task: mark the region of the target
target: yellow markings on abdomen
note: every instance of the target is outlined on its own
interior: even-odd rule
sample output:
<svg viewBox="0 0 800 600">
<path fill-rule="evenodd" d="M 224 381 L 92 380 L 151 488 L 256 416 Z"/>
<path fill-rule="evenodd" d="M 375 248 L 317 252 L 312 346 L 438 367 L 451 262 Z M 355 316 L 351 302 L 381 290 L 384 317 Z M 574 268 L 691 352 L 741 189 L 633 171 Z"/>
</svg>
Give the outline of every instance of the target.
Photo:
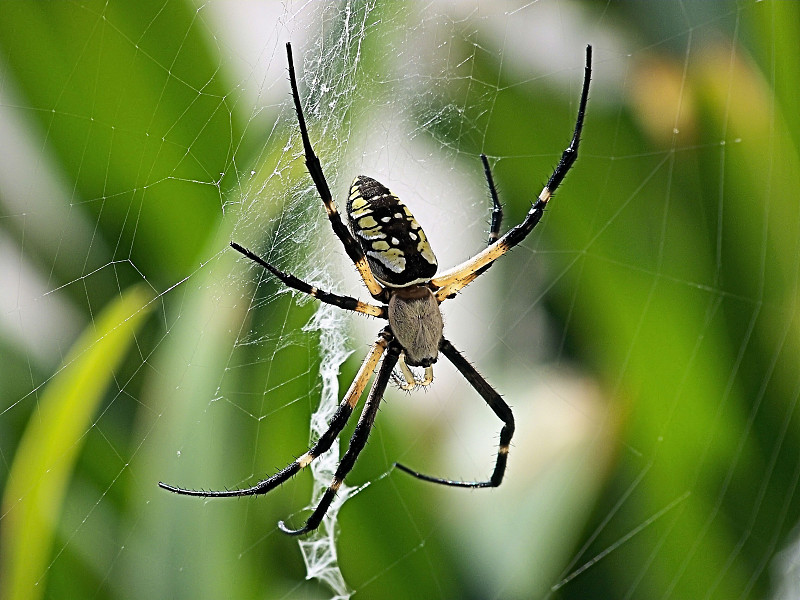
<svg viewBox="0 0 800 600">
<path fill-rule="evenodd" d="M 432 249 L 421 227 L 409 209 L 383 185 L 371 178 L 359 176 L 354 181 L 351 187 L 347 209 L 352 232 L 361 245 L 374 276 L 381 284 L 393 287 L 401 287 L 418 284 L 431 278 L 436 272 L 437 262 Z"/>
<path fill-rule="evenodd" d="M 357 220 L 358 227 L 362 229 L 368 229 L 380 227 L 378 223 L 372 216 L 364 216 Z"/>
</svg>

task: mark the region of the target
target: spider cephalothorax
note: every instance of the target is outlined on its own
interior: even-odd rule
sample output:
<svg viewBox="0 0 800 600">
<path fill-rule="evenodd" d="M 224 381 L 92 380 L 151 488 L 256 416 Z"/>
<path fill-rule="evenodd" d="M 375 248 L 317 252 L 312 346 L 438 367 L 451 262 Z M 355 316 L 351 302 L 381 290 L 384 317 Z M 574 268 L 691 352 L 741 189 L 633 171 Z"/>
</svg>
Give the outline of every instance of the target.
<svg viewBox="0 0 800 600">
<path fill-rule="evenodd" d="M 420 366 L 428 368 L 435 362 L 438 356 L 438 346 L 442 338 L 443 324 L 441 313 L 435 297 L 429 288 L 422 286 L 410 286 L 412 287 L 392 290 L 388 306 L 388 317 L 390 329 L 403 349 L 406 364 L 413 366 Z"/>
<path fill-rule="evenodd" d="M 192 490 L 159 483 L 166 490 L 185 495 L 211 497 L 229 497 L 265 494 L 294 475 L 327 450 L 345 426 L 375 369 L 380 366 L 347 450 L 343 456 L 329 487 L 303 527 L 292 531 L 281 521 L 278 526 L 288 534 L 302 534 L 317 528 L 346 476 L 366 443 L 384 393 L 396 365 L 400 367 L 406 389 L 432 383 L 432 367 L 441 353 L 456 367 L 503 423 L 494 470 L 487 481 L 458 481 L 428 476 L 396 463 L 398 468 L 420 479 L 450 486 L 473 488 L 498 486 L 502 482 L 514 426 L 513 413 L 500 396 L 443 335 L 443 323 L 439 305 L 477 278 L 498 258 L 525 239 L 539 221 L 550 198 L 576 160 L 587 100 L 591 70 L 591 46 L 587 46 L 584 78 L 577 118 L 571 141 L 546 185 L 521 223 L 500 236 L 502 213 L 486 155 L 481 156 L 493 204 L 488 246 L 467 261 L 437 276 L 437 261 L 424 232 L 409 209 L 383 185 L 371 178 L 360 176 L 353 181 L 347 203 L 350 231 L 342 222 L 318 159 L 311 146 L 299 96 L 290 44 L 286 43 L 290 82 L 308 170 L 324 205 L 334 233 L 339 238 L 371 295 L 380 305 L 361 302 L 355 298 L 324 291 L 278 269 L 252 252 L 232 241 L 231 247 L 270 272 L 288 286 L 337 307 L 385 319 L 389 322 L 380 333 L 342 400 L 327 430 L 308 451 L 280 471 L 248 488 L 219 491 Z M 417 382 L 409 366 L 425 367 L 425 377 Z"/>
</svg>

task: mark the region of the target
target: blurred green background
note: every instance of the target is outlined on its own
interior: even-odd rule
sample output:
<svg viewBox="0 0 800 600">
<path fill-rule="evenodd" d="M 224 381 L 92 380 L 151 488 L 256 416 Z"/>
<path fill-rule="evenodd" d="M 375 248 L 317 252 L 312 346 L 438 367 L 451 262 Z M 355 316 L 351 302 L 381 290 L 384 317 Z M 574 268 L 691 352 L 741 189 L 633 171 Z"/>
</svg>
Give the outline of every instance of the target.
<svg viewBox="0 0 800 600">
<path fill-rule="evenodd" d="M 487 228 L 488 202 L 477 154 L 490 156 L 509 227 L 521 220 L 559 157 L 574 123 L 585 44 L 594 44 L 594 78 L 580 159 L 531 238 L 444 309 L 451 338 L 517 410 L 517 431 L 505 485 L 493 491 L 440 490 L 391 470 L 395 459 L 435 474 L 470 478 L 489 471 L 499 425 L 476 396 L 443 365 L 437 391 L 407 395 L 390 390 L 372 439 L 347 483 L 371 484 L 346 503 L 339 517 L 338 564 L 356 598 L 796 598 L 800 424 L 795 410 L 800 391 L 800 161 L 800 4 L 792 2 L 647 2 L 432 3 L 112 2 L 0 2 L 1 125 L 0 224 L 3 317 L 0 323 L 0 594 L 5 598 L 330 598 L 326 585 L 308 580 L 297 542 L 276 530 L 279 518 L 299 526 L 311 491 L 307 473 L 263 498 L 215 502 L 175 497 L 155 487 L 158 480 L 207 489 L 246 485 L 284 465 L 306 449 L 309 418 L 320 395 L 320 333 L 303 329 L 316 306 L 292 297 L 225 249 L 232 236 L 304 276 L 329 272 L 337 292 L 355 293 L 353 274 L 331 236 L 299 155 L 285 74 L 283 42 L 292 39 L 299 62 L 312 138 L 339 199 L 359 168 L 402 172 L 381 149 L 392 145 L 423 173 L 401 194 L 424 224 L 443 265 L 476 252 Z M 339 382 L 345 389 L 379 323 L 343 319 L 332 332 L 353 332 Z"/>
</svg>

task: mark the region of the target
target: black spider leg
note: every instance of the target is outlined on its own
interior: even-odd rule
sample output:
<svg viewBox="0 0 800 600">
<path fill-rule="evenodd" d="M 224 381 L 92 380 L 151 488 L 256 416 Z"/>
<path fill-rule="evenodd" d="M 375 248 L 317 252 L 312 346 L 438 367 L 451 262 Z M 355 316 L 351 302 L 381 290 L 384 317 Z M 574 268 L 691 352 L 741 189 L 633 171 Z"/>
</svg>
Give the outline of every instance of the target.
<svg viewBox="0 0 800 600">
<path fill-rule="evenodd" d="M 387 318 L 387 308 L 362 302 L 352 297 L 339 295 L 320 289 L 307 283 L 293 275 L 282 271 L 273 266 L 254 253 L 235 242 L 231 242 L 231 247 L 252 261 L 260 265 L 275 276 L 287 286 L 309 295 L 323 302 L 348 310 L 382 318 Z"/>
<path fill-rule="evenodd" d="M 490 229 L 487 246 L 493 244 L 499 237 L 503 216 L 502 206 L 499 200 L 488 159 L 483 152 L 480 156 L 484 168 L 484 172 L 493 204 Z"/>
<path fill-rule="evenodd" d="M 385 291 L 371 273 L 362 248 L 344 224 L 338 211 L 322 169 L 320 162 L 312 147 L 309 137 L 299 95 L 292 53 L 291 44 L 287 42 L 286 47 L 290 82 L 295 109 L 299 125 L 305 156 L 305 163 L 325 208 L 334 233 L 341 241 L 347 254 L 358 270 L 371 295 L 376 299 L 385 299 Z"/>
<path fill-rule="evenodd" d="M 485 154 L 481 154 L 480 157 L 483 163 L 484 171 L 493 205 L 491 216 L 491 225 L 487 243 L 487 247 L 492 245 L 499 237 L 503 216 L 502 206 L 500 202 L 488 160 Z M 469 276 L 468 280 L 462 282 L 464 287 L 488 270 L 495 262 L 490 262 L 477 270 Z"/>
<path fill-rule="evenodd" d="M 457 266 L 433 278 L 430 284 L 436 289 L 437 300 L 442 301 L 453 296 L 458 291 L 477 277 L 476 272 L 484 272 L 487 266 L 524 240 L 542 218 L 546 205 L 577 159 L 581 133 L 583 126 L 591 77 L 592 46 L 586 47 L 586 59 L 583 84 L 577 119 L 570 144 L 563 152 L 561 158 L 548 182 L 527 214 L 523 222 L 512 228 L 494 243 L 478 254 Z"/>
<path fill-rule="evenodd" d="M 503 213 L 502 206 L 499 200 L 488 160 L 485 154 L 481 154 L 480 157 L 484 168 L 484 172 L 493 204 L 491 215 L 491 221 L 490 230 L 488 238 L 487 247 L 492 245 L 498 239 L 503 217 Z M 495 262 L 490 262 L 472 272 L 465 274 L 462 278 L 458 280 L 458 289 L 463 288 L 491 267 Z M 438 301 L 440 302 L 447 298 L 451 298 L 455 297 L 455 290 L 450 291 L 450 286 L 444 286 L 436 295 Z"/>
<path fill-rule="evenodd" d="M 506 468 L 510 443 L 514 432 L 515 426 L 513 414 L 509 406 L 490 385 L 449 341 L 443 338 L 439 346 L 440 351 L 444 354 L 483 398 L 496 415 L 503 421 L 504 425 L 501 430 L 498 452 L 494 470 L 489 480 L 472 482 L 452 480 L 429 476 L 413 470 L 396 462 L 396 467 L 417 478 L 439 484 L 456 487 L 477 488 L 496 487 L 501 484 Z"/>
<path fill-rule="evenodd" d="M 565 149 L 559 162 L 549 180 L 545 188 L 551 196 L 560 184 L 576 160 L 578 155 L 578 147 L 583 126 L 591 76 L 592 49 L 591 45 L 587 45 L 586 50 L 586 58 L 581 96 L 578 113 L 572 139 L 570 145 Z M 544 192 L 539 197 L 540 202 Z"/>
<path fill-rule="evenodd" d="M 358 456 L 365 446 L 386 388 L 392 372 L 398 360 L 402 347 L 394 340 L 390 344 L 379 371 L 376 377 L 360 418 L 352 436 L 347 450 L 342 458 L 331 483 L 316 508 L 307 520 L 304 526 L 298 529 L 289 529 L 283 521 L 279 522 L 280 529 L 289 535 L 300 535 L 316 529 L 320 524 L 344 479 L 353 467 Z"/>
<path fill-rule="evenodd" d="M 275 474 L 248 488 L 216 491 L 196 490 L 181 488 L 160 482 L 157 484 L 162 488 L 181 495 L 201 497 L 239 497 L 265 494 L 292 477 L 309 464 L 317 457 L 329 450 L 333 442 L 347 423 L 381 356 L 393 338 L 388 328 L 383 330 L 362 364 L 357 374 L 330 422 L 328 429 L 307 452 Z"/>
</svg>

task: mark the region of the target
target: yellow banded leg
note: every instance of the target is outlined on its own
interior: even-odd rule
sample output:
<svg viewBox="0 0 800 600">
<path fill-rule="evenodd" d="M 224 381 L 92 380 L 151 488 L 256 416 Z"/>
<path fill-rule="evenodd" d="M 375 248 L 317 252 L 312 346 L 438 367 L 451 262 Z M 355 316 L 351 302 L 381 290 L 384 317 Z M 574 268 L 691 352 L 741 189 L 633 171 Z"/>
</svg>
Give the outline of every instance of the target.
<svg viewBox="0 0 800 600">
<path fill-rule="evenodd" d="M 433 366 L 429 366 L 425 368 L 425 374 L 423 380 L 418 385 L 425 386 L 430 385 L 433 381 Z"/>
<path fill-rule="evenodd" d="M 401 384 L 401 388 L 404 390 L 410 390 L 416 387 L 417 383 L 412 371 L 408 366 L 405 361 L 405 354 L 401 352 L 398 363 L 401 371 L 406 382 L 405 384 Z"/>
<path fill-rule="evenodd" d="M 410 390 L 418 386 L 429 386 L 433 381 L 433 367 L 431 366 L 426 367 L 424 376 L 422 380 L 417 380 L 410 368 L 405 361 L 405 355 L 401 353 L 398 363 L 401 371 L 406 382 L 405 384 L 401 384 L 401 388 L 405 390 Z"/>
<path fill-rule="evenodd" d="M 368 383 L 371 375 L 375 370 L 380 359 L 387 347 L 388 343 L 385 333 L 382 333 L 373 346 L 369 354 L 362 364 L 351 385 L 345 395 L 345 400 L 351 408 L 354 408 L 362 394 Z"/>
<path fill-rule="evenodd" d="M 291 274 L 278 269 L 254 253 L 235 242 L 231 242 L 231 247 L 252 261 L 260 265 L 286 285 L 301 292 L 309 295 L 323 302 L 345 309 L 380 318 L 387 318 L 386 311 L 384 307 L 362 302 L 352 297 L 335 294 L 311 285 Z"/>
<path fill-rule="evenodd" d="M 265 494 L 290 478 L 309 465 L 322 453 L 327 452 L 346 424 L 388 345 L 391 339 L 391 334 L 384 330 L 369 352 L 331 421 L 328 430 L 323 433 L 311 449 L 306 452 L 279 472 L 249 488 L 216 491 L 196 490 L 182 488 L 159 482 L 160 487 L 174 493 L 184 495 L 206 497 L 233 497 Z"/>
</svg>

